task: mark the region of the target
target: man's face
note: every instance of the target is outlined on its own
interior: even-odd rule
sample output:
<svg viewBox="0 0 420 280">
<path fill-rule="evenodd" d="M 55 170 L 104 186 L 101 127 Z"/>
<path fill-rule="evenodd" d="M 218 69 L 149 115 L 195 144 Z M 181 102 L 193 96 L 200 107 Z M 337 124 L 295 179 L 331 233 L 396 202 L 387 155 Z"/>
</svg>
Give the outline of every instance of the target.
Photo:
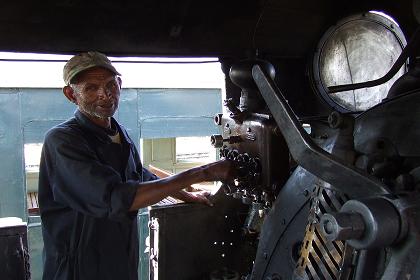
<svg viewBox="0 0 420 280">
<path fill-rule="evenodd" d="M 113 116 L 118 107 L 120 92 L 120 79 L 112 72 L 104 68 L 97 67 L 95 68 L 89 69 L 79 74 L 75 83 L 70 85 L 74 91 L 75 98 L 80 111 L 92 118 L 106 119 Z"/>
</svg>

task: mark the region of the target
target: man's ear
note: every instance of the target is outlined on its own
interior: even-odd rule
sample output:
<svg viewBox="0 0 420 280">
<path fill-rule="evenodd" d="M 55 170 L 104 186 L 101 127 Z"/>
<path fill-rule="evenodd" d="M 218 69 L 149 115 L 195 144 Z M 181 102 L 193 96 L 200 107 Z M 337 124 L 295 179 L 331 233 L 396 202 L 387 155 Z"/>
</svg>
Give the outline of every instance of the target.
<svg viewBox="0 0 420 280">
<path fill-rule="evenodd" d="M 63 92 L 67 99 L 71 102 L 77 105 L 78 104 L 77 101 L 74 90 L 73 89 L 71 86 L 66 86 L 64 87 L 63 88 Z"/>
<path fill-rule="evenodd" d="M 119 84 L 120 90 L 122 87 L 122 81 L 121 77 L 117 76 L 117 80 Z"/>
</svg>

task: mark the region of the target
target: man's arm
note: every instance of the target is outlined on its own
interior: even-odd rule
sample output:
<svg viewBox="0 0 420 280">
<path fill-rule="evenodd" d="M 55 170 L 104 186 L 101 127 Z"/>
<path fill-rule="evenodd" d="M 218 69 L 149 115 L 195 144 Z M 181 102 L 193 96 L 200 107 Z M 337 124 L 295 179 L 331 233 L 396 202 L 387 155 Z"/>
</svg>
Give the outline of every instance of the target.
<svg viewBox="0 0 420 280">
<path fill-rule="evenodd" d="M 208 198 L 210 194 L 210 192 L 205 191 L 205 192 L 197 190 L 194 192 L 192 192 L 188 189 L 192 189 L 192 186 L 185 186 L 186 190 L 185 189 L 172 193 L 170 196 L 177 199 L 178 200 L 191 203 L 199 203 L 206 204 L 210 206 L 214 206 Z M 162 169 L 156 167 L 151 165 L 150 164 L 148 170 L 159 177 L 160 178 L 165 178 L 174 175 L 174 174 Z"/>
<path fill-rule="evenodd" d="M 172 195 L 177 192 L 190 185 L 206 181 L 231 180 L 235 173 L 235 170 L 232 162 L 226 160 L 222 160 L 213 163 L 190 169 L 181 173 L 168 177 L 154 181 L 140 183 L 130 209 L 132 211 L 154 204 L 166 197 Z"/>
<path fill-rule="evenodd" d="M 129 211 L 151 205 L 191 184 L 203 181 L 226 180 L 234 170 L 231 162 L 220 161 L 189 170 L 171 177 L 160 180 L 143 182 L 131 180 L 123 182 L 118 171 L 100 161 L 96 153 L 81 135 L 66 127 L 57 127 L 48 133 L 45 138 L 42 158 L 47 159 L 41 177 L 48 181 L 39 184 L 39 194 L 52 192 L 54 202 L 90 216 L 100 218 L 108 218 L 114 220 L 126 219 Z"/>
</svg>

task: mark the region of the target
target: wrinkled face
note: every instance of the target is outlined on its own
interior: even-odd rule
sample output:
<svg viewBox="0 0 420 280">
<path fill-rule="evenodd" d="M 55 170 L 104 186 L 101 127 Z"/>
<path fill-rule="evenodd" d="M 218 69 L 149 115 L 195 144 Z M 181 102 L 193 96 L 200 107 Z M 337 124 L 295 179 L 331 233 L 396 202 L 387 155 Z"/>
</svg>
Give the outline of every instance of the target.
<svg viewBox="0 0 420 280">
<path fill-rule="evenodd" d="M 72 82 L 71 87 L 74 91 L 74 97 L 80 111 L 89 117 L 103 119 L 112 117 L 118 107 L 120 92 L 121 80 L 112 72 L 104 68 L 97 67 L 95 68 L 89 69 L 79 74 L 74 84 Z"/>
</svg>

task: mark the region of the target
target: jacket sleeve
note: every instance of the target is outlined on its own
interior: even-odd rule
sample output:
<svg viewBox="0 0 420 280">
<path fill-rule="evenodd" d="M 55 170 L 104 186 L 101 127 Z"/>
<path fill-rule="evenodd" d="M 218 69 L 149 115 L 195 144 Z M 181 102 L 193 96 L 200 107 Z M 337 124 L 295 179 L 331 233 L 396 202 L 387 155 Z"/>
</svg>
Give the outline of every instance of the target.
<svg viewBox="0 0 420 280">
<path fill-rule="evenodd" d="M 142 176 L 142 180 L 143 182 L 152 181 L 159 179 L 159 177 L 151 172 L 147 169 L 143 167 L 141 167 L 142 171 L 141 170 Z"/>
<path fill-rule="evenodd" d="M 47 165 L 47 170 L 50 181 L 51 190 L 55 201 L 82 213 L 96 217 L 106 217 L 115 220 L 123 219 L 129 215 L 129 210 L 140 182 L 134 181 L 123 182 L 119 173 L 111 167 L 100 162 L 95 153 L 89 146 L 87 142 L 83 137 L 65 129 L 51 131 L 45 138 L 43 153 L 51 159 Z"/>
</svg>

